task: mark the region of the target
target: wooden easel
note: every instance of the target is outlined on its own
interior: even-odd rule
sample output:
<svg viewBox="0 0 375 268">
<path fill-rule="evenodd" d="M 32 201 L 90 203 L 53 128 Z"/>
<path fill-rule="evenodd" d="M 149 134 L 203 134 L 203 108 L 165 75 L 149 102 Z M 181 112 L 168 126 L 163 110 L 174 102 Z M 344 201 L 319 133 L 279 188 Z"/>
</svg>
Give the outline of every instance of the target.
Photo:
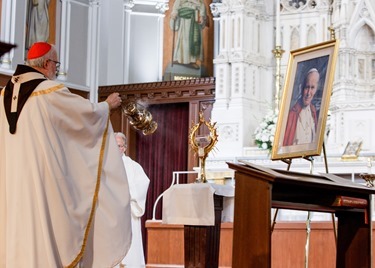
<svg viewBox="0 0 375 268">
<path fill-rule="evenodd" d="M 311 213 L 309 210 L 308 213 L 306 223 L 306 232 L 307 238 L 306 236 L 305 257 L 305 268 L 309 267 L 308 266 L 309 244 L 310 240 L 311 224 Z M 331 213 L 331 215 L 333 226 L 335 241 L 336 249 L 337 247 L 337 231 L 334 213 Z M 329 173 L 328 168 L 327 156 L 326 155 L 325 143 L 323 141 L 323 146 L 322 146 L 326 173 Z M 310 162 L 310 174 L 314 173 L 313 172 L 313 168 L 314 158 L 311 156 L 307 157 L 302 158 Z M 273 232 L 276 222 L 277 215 L 279 210 L 280 209 L 276 208 L 271 227 L 271 233 Z M 285 170 L 289 171 L 292 163 L 292 159 L 291 158 L 287 158 L 285 159 L 281 159 L 281 161 L 287 164 L 287 169 Z"/>
</svg>

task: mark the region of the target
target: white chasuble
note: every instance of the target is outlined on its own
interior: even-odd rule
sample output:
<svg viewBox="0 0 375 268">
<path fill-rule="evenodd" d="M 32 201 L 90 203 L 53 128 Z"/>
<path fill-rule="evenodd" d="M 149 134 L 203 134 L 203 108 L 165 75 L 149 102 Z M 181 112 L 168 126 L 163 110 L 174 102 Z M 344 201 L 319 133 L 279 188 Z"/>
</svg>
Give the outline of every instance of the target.
<svg viewBox="0 0 375 268">
<path fill-rule="evenodd" d="M 0 104 L 0 268 L 26 267 L 37 268 L 74 267 L 79 263 L 82 267 L 93 268 L 113 267 L 121 261 L 129 249 L 131 240 L 130 203 L 128 184 L 124 167 L 120 157 L 109 119 L 109 108 L 106 102 L 94 104 L 75 94 L 70 93 L 68 89 L 53 81 L 46 81 L 41 83 L 28 98 L 18 119 L 16 132 L 11 135 L 4 110 L 4 88 L 1 93 Z"/>
</svg>

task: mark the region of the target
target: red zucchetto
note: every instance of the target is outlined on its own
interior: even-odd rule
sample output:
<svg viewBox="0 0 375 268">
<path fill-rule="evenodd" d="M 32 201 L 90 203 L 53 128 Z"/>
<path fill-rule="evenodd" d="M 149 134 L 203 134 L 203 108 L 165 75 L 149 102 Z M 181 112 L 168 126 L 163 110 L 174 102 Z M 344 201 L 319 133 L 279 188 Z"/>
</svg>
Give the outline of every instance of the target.
<svg viewBox="0 0 375 268">
<path fill-rule="evenodd" d="M 28 60 L 35 59 L 41 57 L 50 51 L 50 50 L 52 46 L 49 44 L 45 42 L 37 42 L 32 45 L 28 52 L 27 58 Z"/>
</svg>

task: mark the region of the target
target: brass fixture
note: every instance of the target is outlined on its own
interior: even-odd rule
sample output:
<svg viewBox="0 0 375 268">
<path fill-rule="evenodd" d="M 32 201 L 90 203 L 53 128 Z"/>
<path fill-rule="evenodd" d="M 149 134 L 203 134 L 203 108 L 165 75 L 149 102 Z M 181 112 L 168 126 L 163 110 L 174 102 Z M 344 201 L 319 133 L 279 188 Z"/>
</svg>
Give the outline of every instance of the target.
<svg viewBox="0 0 375 268">
<path fill-rule="evenodd" d="M 156 131 L 157 127 L 158 126 L 156 122 L 152 120 L 152 116 L 150 112 L 143 108 L 138 108 L 138 104 L 134 102 L 129 102 L 122 105 L 122 109 L 125 114 L 129 119 L 129 123 L 137 130 L 141 130 L 144 135 L 148 135 L 153 133 Z"/>
<path fill-rule="evenodd" d="M 199 111 L 199 122 L 191 127 L 189 137 L 189 141 L 192 148 L 198 155 L 200 164 L 200 172 L 199 176 L 196 180 L 197 183 L 207 183 L 205 168 L 205 161 L 209 153 L 214 147 L 217 143 L 218 139 L 217 131 L 215 127 L 216 123 L 208 122 L 204 119 L 203 111 Z M 209 134 L 206 136 L 198 136 L 197 133 L 200 127 L 205 126 L 209 129 Z"/>
</svg>

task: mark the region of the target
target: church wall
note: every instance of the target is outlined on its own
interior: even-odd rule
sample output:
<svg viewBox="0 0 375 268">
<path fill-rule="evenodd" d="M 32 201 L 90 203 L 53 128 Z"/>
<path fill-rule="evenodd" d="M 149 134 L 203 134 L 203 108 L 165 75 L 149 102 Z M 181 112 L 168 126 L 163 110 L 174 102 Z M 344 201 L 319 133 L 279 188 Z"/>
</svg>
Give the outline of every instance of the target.
<svg viewBox="0 0 375 268">
<path fill-rule="evenodd" d="M 136 1 L 132 2 L 121 0 L 115 0 L 111 1 L 101 1 L 102 18 L 101 22 L 100 57 L 101 64 L 99 78 L 99 85 L 136 83 L 161 81 L 162 77 L 162 52 L 163 24 L 164 12 L 166 7 L 164 2 L 152 1 Z"/>
<path fill-rule="evenodd" d="M 126 1 L 76 0 L 69 0 L 65 1 L 56 1 L 55 16 L 50 18 L 55 24 L 53 31 L 61 64 L 58 80 L 63 81 L 68 87 L 89 92 L 91 101 L 97 101 L 97 85 L 120 84 L 135 82 L 160 81 L 162 77 L 162 48 L 163 14 L 165 6 L 165 2 L 144 1 L 130 2 Z M 0 72 L 12 74 L 17 64 L 23 63 L 26 54 L 24 50 L 26 17 L 26 0 L 11 1 L 2 1 L 2 10 L 1 37 L 2 41 L 17 44 L 18 48 L 8 54 L 9 60 L 3 59 Z"/>
<path fill-rule="evenodd" d="M 371 155 L 375 146 L 372 135 L 373 131 L 375 131 L 374 127 L 375 123 L 375 106 L 373 102 L 363 102 L 358 101 L 345 104 L 343 103 L 333 107 L 329 122 L 329 129 L 331 129 L 327 143 L 327 152 L 335 154 L 342 154 L 348 142 L 359 141 L 363 141 L 361 153 L 365 155 Z"/>
<path fill-rule="evenodd" d="M 2 4 L 1 25 L 1 40 L 4 42 L 15 44 L 18 46 L 3 57 L 1 67 L 2 71 L 8 73 L 12 73 L 15 68 L 17 64 L 24 62 L 25 54 L 24 46 L 25 42 L 26 8 L 26 0 L 10 1 L 5 1 L 3 0 Z"/>
<path fill-rule="evenodd" d="M 108 81 L 111 81 L 111 84 L 122 84 L 124 80 L 124 65 L 123 61 L 125 52 L 128 46 L 124 43 L 124 33 L 128 26 L 129 28 L 129 23 L 125 21 L 124 17 L 125 7 L 122 0 L 111 0 L 110 6 L 107 0 L 101 4 L 100 15 L 101 15 L 100 26 L 99 52 L 100 70 L 98 76 L 98 82 L 99 86 L 108 84 Z"/>
<path fill-rule="evenodd" d="M 375 90 L 375 67 L 373 62 L 375 62 L 375 11 L 373 1 L 363 0 L 355 2 L 349 1 L 335 2 L 333 16 L 333 24 L 336 30 L 336 36 L 340 41 L 340 49 L 333 91 L 331 98 L 331 103 L 332 119 L 334 120 L 333 135 L 330 139 L 329 147 L 334 148 L 342 152 L 348 142 L 354 139 L 361 139 L 363 142 L 362 149 L 362 153 L 369 156 L 375 152 L 375 146 L 372 135 L 375 112 L 373 101 Z"/>
<path fill-rule="evenodd" d="M 52 2 L 51 8 L 55 8 L 52 13 L 50 9 L 50 26 L 55 28 L 50 31 L 50 38 L 41 41 L 55 42 L 61 64 L 58 80 L 62 81 L 69 87 L 82 91 L 91 92 L 90 99 L 95 102 L 97 83 L 97 44 L 98 32 L 97 23 L 99 19 L 98 11 L 99 1 L 79 0 L 62 1 Z M 27 0 L 9 1 L 2 1 L 2 10 L 1 39 L 5 42 L 16 44 L 17 48 L 7 55 L 8 61 L 3 59 L 0 71 L 5 74 L 12 74 L 18 64 L 23 64 L 26 56 L 26 38 Z"/>
<path fill-rule="evenodd" d="M 162 80 L 163 72 L 165 12 L 168 8 L 168 2 L 163 1 L 89 0 L 56 1 L 55 28 L 53 33 L 60 56 L 61 72 L 58 78 L 70 87 L 90 93 L 91 100 L 96 101 L 97 85 L 136 83 Z M 275 92 L 275 58 L 271 51 L 274 47 L 275 29 L 275 4 L 270 2 L 254 1 L 237 2 L 233 1 L 224 1 L 223 3 L 213 2 L 217 8 L 215 15 L 217 50 L 214 61 L 216 82 L 216 101 L 212 119 L 218 122 L 218 127 L 227 131 L 229 125 L 238 126 L 239 137 L 236 141 L 235 151 L 220 150 L 222 155 L 230 154 L 241 155 L 243 147 L 253 145 L 253 131 L 273 104 Z M 285 51 L 281 59 L 281 83 L 283 87 L 290 50 L 314 43 L 328 40 L 330 36 L 327 27 L 332 22 L 338 39 L 341 43 L 330 107 L 333 115 L 353 113 L 354 110 L 346 111 L 343 107 L 357 101 L 370 100 L 374 95 L 375 59 L 374 50 L 375 14 L 373 0 L 347 1 L 333 1 L 333 10 L 331 18 L 328 11 L 329 1 L 315 1 L 317 5 L 313 8 L 309 6 L 296 10 L 287 5 L 291 1 L 281 1 L 284 7 L 281 11 L 281 46 Z M 1 29 L 1 39 L 6 42 L 15 43 L 19 46 L 1 60 L 0 73 L 10 75 L 18 63 L 22 63 L 25 57 L 24 46 L 25 42 L 26 0 L 2 0 Z M 346 133 L 352 127 L 348 122 L 336 125 L 336 133 Z M 351 137 L 340 135 L 336 136 L 334 146 L 342 146 Z M 375 151 L 373 143 L 367 139 L 368 150 Z M 372 114 L 372 107 L 368 106 L 367 114 Z"/>
<path fill-rule="evenodd" d="M 227 156 L 242 155 L 244 147 L 254 145 L 253 133 L 263 115 L 273 108 L 274 83 L 273 70 L 273 57 L 272 50 L 274 45 L 273 34 L 267 34 L 273 26 L 271 13 L 273 8 L 271 3 L 241 3 L 233 1 L 228 1 L 218 8 L 220 15 L 219 19 L 220 23 L 219 52 L 214 61 L 216 71 L 217 83 L 216 100 L 212 115 L 213 121 L 217 121 L 218 131 L 221 138 L 218 144 L 218 156 Z M 222 76 L 223 70 L 230 70 L 227 76 Z"/>
<path fill-rule="evenodd" d="M 90 8 L 88 3 L 81 3 L 72 1 L 67 3 L 66 10 L 67 8 L 67 14 L 69 14 L 70 20 L 64 20 L 65 24 L 64 26 L 65 32 L 61 33 L 67 37 L 63 39 L 65 42 L 64 47 L 59 51 L 63 51 L 66 53 L 60 53 L 60 60 L 62 63 L 61 72 L 63 72 L 61 79 L 66 79 L 70 83 L 90 87 L 90 82 L 88 76 L 90 65 L 88 65 L 90 58 L 89 51 L 90 43 L 90 34 L 88 30 L 90 25 L 88 20 L 89 16 Z"/>
<path fill-rule="evenodd" d="M 128 70 L 124 71 L 129 73 L 129 77 L 128 81 L 123 81 L 126 83 L 151 82 L 162 80 L 161 63 L 159 55 L 162 50 L 160 39 L 160 34 L 162 31 L 162 24 L 160 23 L 161 19 L 158 14 L 151 16 L 148 14 L 134 14 L 131 18 L 130 43 L 129 41 L 130 49 Z"/>
</svg>

